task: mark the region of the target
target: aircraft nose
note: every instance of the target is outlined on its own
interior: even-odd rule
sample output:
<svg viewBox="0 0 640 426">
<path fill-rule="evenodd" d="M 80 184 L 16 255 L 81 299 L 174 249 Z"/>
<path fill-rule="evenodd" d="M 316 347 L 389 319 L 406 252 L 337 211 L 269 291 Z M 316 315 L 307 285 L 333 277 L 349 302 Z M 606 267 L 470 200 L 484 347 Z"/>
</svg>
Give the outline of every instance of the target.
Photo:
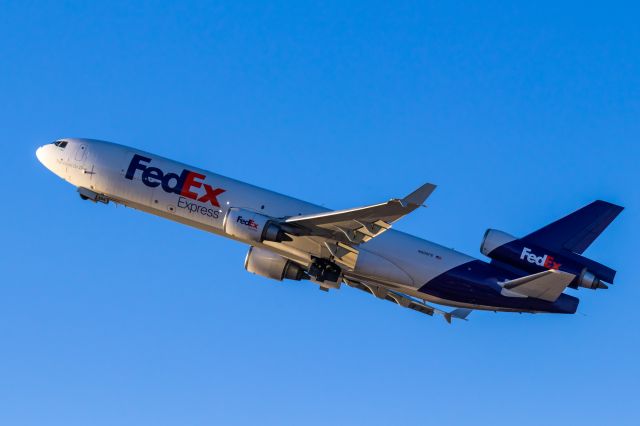
<svg viewBox="0 0 640 426">
<path fill-rule="evenodd" d="M 36 149 L 35 153 L 37 158 L 40 163 L 48 169 L 51 170 L 55 163 L 54 158 L 55 154 L 52 145 L 43 145 Z"/>
<path fill-rule="evenodd" d="M 36 149 L 36 156 L 39 161 L 43 164 L 44 164 L 44 147 L 41 146 Z"/>
</svg>

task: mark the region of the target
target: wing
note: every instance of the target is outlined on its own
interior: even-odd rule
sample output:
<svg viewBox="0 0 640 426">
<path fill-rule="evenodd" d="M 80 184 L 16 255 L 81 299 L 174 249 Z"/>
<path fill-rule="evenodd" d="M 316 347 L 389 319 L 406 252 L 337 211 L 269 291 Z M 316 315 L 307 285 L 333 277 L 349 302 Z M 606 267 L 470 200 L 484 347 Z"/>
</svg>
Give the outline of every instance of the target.
<svg viewBox="0 0 640 426">
<path fill-rule="evenodd" d="M 410 213 L 423 204 L 435 189 L 435 185 L 427 183 L 402 199 L 392 199 L 387 202 L 363 207 L 292 217 L 285 220 L 285 224 L 297 227 L 302 231 L 299 235 L 305 235 L 322 237 L 344 243 L 350 246 L 365 242 L 379 235 L 390 228 L 393 222 Z"/>
</svg>

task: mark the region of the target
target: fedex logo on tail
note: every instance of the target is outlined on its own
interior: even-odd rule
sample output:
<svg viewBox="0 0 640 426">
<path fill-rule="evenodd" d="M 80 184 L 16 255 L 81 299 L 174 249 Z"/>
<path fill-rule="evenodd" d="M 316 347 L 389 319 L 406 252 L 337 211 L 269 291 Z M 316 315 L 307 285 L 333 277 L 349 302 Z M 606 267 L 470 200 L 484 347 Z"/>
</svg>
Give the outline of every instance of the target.
<svg viewBox="0 0 640 426">
<path fill-rule="evenodd" d="M 130 163 L 125 176 L 126 179 L 133 180 L 136 172 L 142 171 L 141 179 L 144 184 L 151 188 L 161 186 L 164 191 L 168 193 L 174 193 L 203 203 L 207 202 L 216 207 L 220 207 L 217 197 L 226 191 L 221 188 L 214 188 L 210 185 L 203 182 L 206 178 L 204 175 L 185 169 L 179 175 L 175 173 L 165 173 L 160 169 L 156 167 L 150 167 L 151 158 L 145 157 L 141 155 L 135 154 Z M 204 193 L 200 192 L 195 189 L 203 189 Z"/>
<path fill-rule="evenodd" d="M 530 248 L 524 247 L 520 256 L 521 261 L 526 259 L 529 263 L 532 263 L 544 267 L 548 269 L 554 269 L 556 270 L 560 268 L 561 264 L 556 262 L 554 258 L 548 255 L 538 256 L 532 253 Z"/>
</svg>

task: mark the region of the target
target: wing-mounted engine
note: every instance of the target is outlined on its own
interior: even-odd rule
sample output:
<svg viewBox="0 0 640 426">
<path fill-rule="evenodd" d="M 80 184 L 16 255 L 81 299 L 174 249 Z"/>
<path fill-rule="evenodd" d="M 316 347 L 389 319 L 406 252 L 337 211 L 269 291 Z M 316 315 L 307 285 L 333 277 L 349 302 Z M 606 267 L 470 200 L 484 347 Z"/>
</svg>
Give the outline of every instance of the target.
<svg viewBox="0 0 640 426">
<path fill-rule="evenodd" d="M 248 243 L 260 243 L 276 247 L 275 243 L 285 243 L 277 249 L 295 250 L 307 256 L 310 262 L 305 273 L 324 290 L 331 288 L 339 288 L 342 280 L 343 272 L 355 270 L 359 252 L 358 246 L 378 236 L 389 229 L 392 223 L 421 206 L 436 187 L 432 184 L 425 184 L 404 198 L 391 200 L 379 204 L 351 209 L 279 218 L 270 217 L 254 211 L 235 207 L 229 208 L 223 223 L 224 232 L 231 236 Z M 247 270 L 280 280 L 281 274 L 286 274 L 284 260 L 278 260 L 265 254 L 253 255 L 251 250 L 247 258 Z M 255 255 L 257 265 L 253 265 Z M 362 271 L 366 276 L 368 271 Z"/>
<path fill-rule="evenodd" d="M 310 280 L 319 285 L 320 290 L 327 291 L 331 288 L 339 290 L 342 279 L 342 271 L 337 265 L 325 259 L 318 258 L 314 259 L 310 266 L 307 268 L 268 249 L 252 246 L 247 253 L 244 266 L 248 272 L 279 281 L 288 280 Z"/>
<path fill-rule="evenodd" d="M 308 279 L 309 278 L 302 266 L 269 250 L 251 246 L 246 256 L 244 265 L 246 270 L 251 273 L 260 275 L 264 277 L 281 281 L 285 279 L 296 280 Z"/>
<path fill-rule="evenodd" d="M 569 286 L 575 288 L 582 287 L 591 289 L 608 288 L 604 283 L 613 283 L 617 271 L 581 255 L 583 251 L 595 240 L 622 210 L 622 207 L 602 201 L 596 201 L 569 215 L 522 238 L 518 238 L 504 232 L 492 229 L 486 230 L 481 246 L 481 252 L 497 263 L 528 273 L 536 273 L 547 270 L 557 270 L 570 273 L 576 277 Z"/>
<path fill-rule="evenodd" d="M 280 242 L 292 240 L 286 233 L 281 224 L 273 218 L 253 211 L 235 207 L 230 208 L 224 220 L 223 225 L 224 231 L 230 235 L 245 241 L 260 242 L 267 241 Z"/>
</svg>

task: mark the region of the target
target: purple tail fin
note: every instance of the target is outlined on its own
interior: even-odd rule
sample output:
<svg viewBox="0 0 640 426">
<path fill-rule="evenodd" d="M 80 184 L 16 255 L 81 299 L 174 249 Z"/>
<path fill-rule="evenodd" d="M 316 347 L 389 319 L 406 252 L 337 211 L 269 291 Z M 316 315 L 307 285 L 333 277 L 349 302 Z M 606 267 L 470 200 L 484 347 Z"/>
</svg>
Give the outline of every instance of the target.
<svg viewBox="0 0 640 426">
<path fill-rule="evenodd" d="M 566 251 L 581 255 L 618 215 L 624 208 L 604 201 L 598 200 L 528 235 L 522 239 L 557 252 Z"/>
</svg>

